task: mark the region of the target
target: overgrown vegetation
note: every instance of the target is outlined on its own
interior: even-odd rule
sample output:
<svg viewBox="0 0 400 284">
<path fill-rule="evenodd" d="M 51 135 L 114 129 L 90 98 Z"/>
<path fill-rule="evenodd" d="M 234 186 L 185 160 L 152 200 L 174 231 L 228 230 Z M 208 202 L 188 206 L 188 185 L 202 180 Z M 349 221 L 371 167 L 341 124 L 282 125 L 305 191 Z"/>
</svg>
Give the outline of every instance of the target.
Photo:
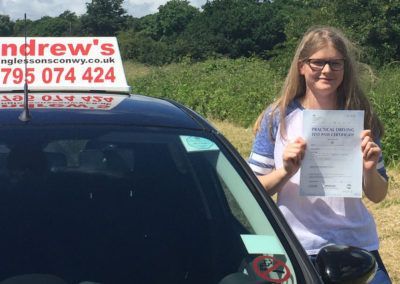
<svg viewBox="0 0 400 284">
<path fill-rule="evenodd" d="M 396 65 L 392 64 L 383 68 L 377 73 L 379 77 L 369 93 L 370 99 L 373 101 L 375 110 L 377 112 L 385 127 L 385 134 L 383 140 L 383 147 L 385 155 L 387 161 L 393 164 L 398 164 L 400 161 L 400 145 L 399 141 L 400 133 L 400 65 Z"/>
<path fill-rule="evenodd" d="M 143 76 L 138 76 L 133 73 L 127 73 L 129 84 L 134 87 L 132 92 L 153 96 L 173 99 L 186 105 L 205 116 L 228 121 L 244 127 L 250 127 L 264 108 L 274 100 L 279 94 L 283 81 L 280 71 L 271 66 L 269 62 L 256 58 L 242 59 L 216 59 L 194 64 L 188 63 L 173 64 L 163 67 L 152 67 Z M 368 86 L 367 93 L 385 127 L 386 131 L 382 141 L 386 163 L 395 164 L 400 162 L 400 144 L 398 140 L 400 133 L 400 67 L 393 64 L 383 68 L 376 72 L 375 76 L 365 76 L 365 85 Z M 126 68 L 132 64 L 127 63 Z"/>
<path fill-rule="evenodd" d="M 242 59 L 233 60 L 226 59 L 208 60 L 202 63 L 192 64 L 185 63 L 172 65 L 165 68 L 154 68 L 149 75 L 130 82 L 133 87 L 133 92 L 159 97 L 168 98 L 178 101 L 200 113 L 206 116 L 211 116 L 218 119 L 231 121 L 244 126 L 251 125 L 263 108 L 272 101 L 278 92 L 280 80 L 264 60 L 252 59 Z"/>
</svg>

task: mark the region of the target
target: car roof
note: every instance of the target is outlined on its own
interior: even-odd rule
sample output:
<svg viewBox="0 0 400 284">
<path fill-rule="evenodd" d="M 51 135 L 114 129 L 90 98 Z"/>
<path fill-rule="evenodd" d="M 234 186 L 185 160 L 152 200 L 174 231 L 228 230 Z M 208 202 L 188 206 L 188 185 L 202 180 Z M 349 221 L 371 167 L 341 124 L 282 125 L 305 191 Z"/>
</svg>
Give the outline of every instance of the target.
<svg viewBox="0 0 400 284">
<path fill-rule="evenodd" d="M 30 93 L 30 113 L 32 117 L 30 121 L 25 124 L 36 125 L 69 125 L 73 124 L 86 125 L 130 125 L 150 127 L 158 127 L 181 128 L 203 130 L 212 128 L 204 119 L 194 112 L 180 104 L 172 101 L 139 95 L 113 94 L 79 93 L 81 94 L 67 93 Z M 9 125 L 22 125 L 25 123 L 17 119 L 23 109 L 23 103 L 5 104 L 4 99 L 9 100 L 16 96 L 21 96 L 24 94 L 0 94 L 0 123 L 2 126 Z M 76 96 L 80 96 L 95 97 L 99 98 L 110 97 L 117 99 L 119 102 L 111 107 L 99 108 L 94 108 L 87 104 L 68 102 L 61 105 L 59 101 L 61 97 Z M 40 107 L 36 104 L 31 103 L 32 99 L 48 98 L 45 106 Z"/>
</svg>

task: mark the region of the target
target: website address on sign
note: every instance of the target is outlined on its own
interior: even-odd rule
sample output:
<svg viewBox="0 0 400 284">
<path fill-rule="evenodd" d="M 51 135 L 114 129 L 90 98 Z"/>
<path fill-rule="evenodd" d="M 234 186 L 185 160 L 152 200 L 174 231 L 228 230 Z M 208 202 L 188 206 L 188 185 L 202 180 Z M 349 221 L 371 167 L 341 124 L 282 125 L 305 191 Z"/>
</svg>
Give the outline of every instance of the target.
<svg viewBox="0 0 400 284">
<path fill-rule="evenodd" d="M 111 57 L 110 57 L 102 59 L 98 58 L 46 58 L 35 58 L 23 59 L 19 58 L 1 59 L 0 61 L 1 65 L 7 65 L 9 66 L 21 64 L 77 64 L 81 65 L 97 63 L 98 64 L 114 64 L 115 62 L 115 58 Z"/>
</svg>

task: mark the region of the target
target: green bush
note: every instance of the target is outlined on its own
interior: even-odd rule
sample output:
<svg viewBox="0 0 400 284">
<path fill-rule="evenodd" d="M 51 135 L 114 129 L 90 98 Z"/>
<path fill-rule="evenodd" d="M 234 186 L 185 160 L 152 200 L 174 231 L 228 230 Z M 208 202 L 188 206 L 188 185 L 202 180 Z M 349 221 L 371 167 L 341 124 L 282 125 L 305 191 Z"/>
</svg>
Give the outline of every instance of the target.
<svg viewBox="0 0 400 284">
<path fill-rule="evenodd" d="M 400 66 L 387 66 L 378 71 L 378 79 L 368 94 L 374 106 L 376 112 L 383 123 L 385 128 L 385 134 L 382 140 L 382 146 L 385 158 L 386 161 L 390 163 L 396 163 L 400 162 L 400 145 L 399 141 L 400 135 Z"/>
<path fill-rule="evenodd" d="M 156 41 L 151 38 L 146 36 L 142 33 L 139 33 L 132 30 L 123 31 L 118 34 L 118 39 L 121 53 L 121 57 L 125 60 L 134 60 L 146 64 L 156 65 L 160 65 L 172 62 L 172 55 L 166 43 L 161 41 Z"/>
<path fill-rule="evenodd" d="M 281 78 L 269 66 L 267 62 L 257 59 L 239 59 L 235 60 L 223 59 L 217 59 L 195 64 L 186 63 L 171 65 L 167 68 L 155 68 L 149 76 L 135 79 L 129 82 L 133 87 L 133 92 L 158 97 L 169 98 L 177 101 L 189 107 L 205 116 L 230 121 L 245 127 L 252 125 L 256 118 L 265 107 L 274 100 L 281 86 Z"/>
</svg>

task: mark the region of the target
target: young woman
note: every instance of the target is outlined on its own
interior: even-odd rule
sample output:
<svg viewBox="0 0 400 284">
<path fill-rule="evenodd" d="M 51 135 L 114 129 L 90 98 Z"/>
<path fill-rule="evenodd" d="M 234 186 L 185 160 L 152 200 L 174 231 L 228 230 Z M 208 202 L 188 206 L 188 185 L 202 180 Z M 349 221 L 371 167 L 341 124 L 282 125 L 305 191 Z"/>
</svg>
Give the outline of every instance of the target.
<svg viewBox="0 0 400 284">
<path fill-rule="evenodd" d="M 391 283 L 389 277 L 378 253 L 379 242 L 375 223 L 372 217 L 360 199 L 354 198 L 324 197 L 307 197 L 299 195 L 299 171 L 307 143 L 302 137 L 302 113 L 303 109 L 330 110 L 364 110 L 365 114 L 364 130 L 360 135 L 363 158 L 363 191 L 367 198 L 374 202 L 380 202 L 386 197 L 388 186 L 388 178 L 384 167 L 380 145 L 380 138 L 383 134 L 382 126 L 372 110 L 369 102 L 359 84 L 356 64 L 354 58 L 352 45 L 340 31 L 331 27 L 317 27 L 307 31 L 297 49 L 283 87 L 281 97 L 261 114 L 255 125 L 256 135 L 249 161 L 250 165 L 267 192 L 272 195 L 278 193 L 277 203 L 288 222 L 312 260 L 320 249 L 329 244 L 342 244 L 360 247 L 372 252 L 378 261 L 379 269 L 372 283 Z"/>
</svg>

